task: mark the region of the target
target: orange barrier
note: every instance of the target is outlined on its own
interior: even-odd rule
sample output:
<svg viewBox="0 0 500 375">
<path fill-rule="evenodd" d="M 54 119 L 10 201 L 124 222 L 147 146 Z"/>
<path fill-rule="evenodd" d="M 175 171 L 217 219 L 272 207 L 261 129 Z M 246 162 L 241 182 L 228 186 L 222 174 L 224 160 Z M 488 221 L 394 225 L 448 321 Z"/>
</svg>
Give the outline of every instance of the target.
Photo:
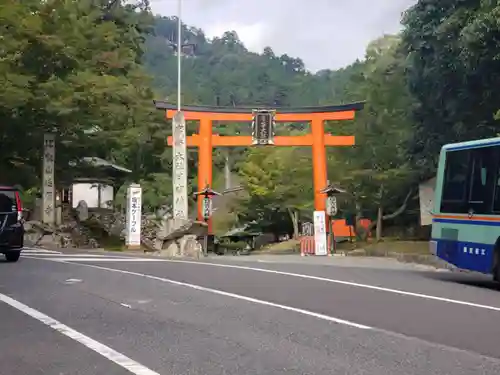
<svg viewBox="0 0 500 375">
<path fill-rule="evenodd" d="M 345 219 L 341 219 L 337 220 L 332 220 L 332 228 L 333 232 L 336 237 L 345 237 L 349 238 L 353 236 L 354 236 L 354 228 L 351 227 L 353 226 L 348 226 Z"/>
<path fill-rule="evenodd" d="M 333 232 L 336 237 L 341 237 L 350 238 L 355 236 L 355 232 L 353 226 L 348 226 L 345 219 L 339 219 L 337 220 L 333 220 L 332 227 Z M 371 224 L 371 220 L 364 218 L 360 219 L 358 225 L 364 229 L 367 230 Z M 369 233 L 368 238 L 371 238 L 371 233 Z"/>
</svg>

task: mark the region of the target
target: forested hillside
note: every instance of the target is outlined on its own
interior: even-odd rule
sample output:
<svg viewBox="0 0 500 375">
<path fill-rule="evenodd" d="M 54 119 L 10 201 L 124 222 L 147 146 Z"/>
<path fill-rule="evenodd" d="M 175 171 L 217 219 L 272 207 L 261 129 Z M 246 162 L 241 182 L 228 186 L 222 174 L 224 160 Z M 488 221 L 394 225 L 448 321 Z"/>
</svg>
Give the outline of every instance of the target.
<svg viewBox="0 0 500 375">
<path fill-rule="evenodd" d="M 249 52 L 238 38 L 234 31 L 228 31 L 220 38 L 208 41 L 202 30 L 183 26 L 184 49 L 183 74 L 184 83 L 183 92 L 184 101 L 188 103 L 202 103 L 208 105 L 236 106 L 261 104 L 262 105 L 287 106 L 301 104 L 306 100 L 311 104 L 321 99 L 321 94 L 307 85 L 309 76 L 302 61 L 285 55 L 277 57 L 269 46 L 261 55 Z M 176 18 L 161 17 L 155 19 L 155 35 L 148 38 L 146 43 L 145 66 L 155 79 L 154 85 L 164 95 L 169 95 L 176 90 L 177 81 L 176 77 L 177 63 L 175 55 L 177 39 L 177 25 Z"/>
<path fill-rule="evenodd" d="M 269 46 L 260 54 L 249 52 L 234 32 L 228 31 L 222 37 L 208 40 L 202 30 L 183 25 L 183 103 L 229 106 L 298 106 L 339 103 L 366 100 L 366 108 L 354 122 L 329 123 L 325 126 L 332 134 L 356 134 L 356 147 L 328 149 L 329 179 L 348 189 L 352 196 L 341 204 L 342 212 L 382 218 L 391 223 L 417 224 L 418 203 L 415 197 L 418 182 L 434 174 L 439 147 L 448 142 L 497 135 L 499 124 L 495 117 L 499 109 L 500 57 L 500 7 L 494 2 L 448 0 L 445 7 L 437 0 L 420 0 L 402 18 L 404 29 L 400 35 L 382 36 L 367 46 L 365 58 L 337 71 L 325 70 L 311 75 L 299 58 L 275 55 Z M 1 146 L 0 161 L 2 182 L 20 184 L 27 193 L 40 188 L 41 137 L 45 131 L 54 130 L 58 133 L 57 175 L 59 179 L 72 173 L 66 164 L 83 156 L 99 156 L 132 169 L 131 179 L 144 185 L 146 209 L 153 209 L 171 200 L 171 150 L 165 146 L 170 127 L 152 104 L 152 98 L 176 100 L 176 18 L 152 16 L 146 0 L 127 2 L 104 0 L 32 0 L 28 1 L 6 0 L 0 4 L 0 138 Z M 288 148 L 231 149 L 232 171 L 248 194 L 234 209 L 240 220 L 258 219 L 262 226 L 290 225 L 290 214 L 309 215 L 312 205 L 312 170 L 309 150 Z M 230 134 L 249 132 L 249 125 L 218 124 L 217 133 Z M 308 131 L 306 124 L 284 125 L 276 131 L 281 134 Z M 225 156 L 217 150 L 215 177 L 220 182 Z M 196 179 L 196 150 L 190 152 L 190 178 Z M 190 132 L 197 128 L 190 123 Z"/>
</svg>

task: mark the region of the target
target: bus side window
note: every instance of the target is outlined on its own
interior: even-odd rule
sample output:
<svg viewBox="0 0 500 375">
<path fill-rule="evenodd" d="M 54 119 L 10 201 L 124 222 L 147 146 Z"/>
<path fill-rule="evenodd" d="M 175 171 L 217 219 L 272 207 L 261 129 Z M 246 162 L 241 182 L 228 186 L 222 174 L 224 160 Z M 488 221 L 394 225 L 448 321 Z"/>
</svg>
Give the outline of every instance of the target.
<svg viewBox="0 0 500 375">
<path fill-rule="evenodd" d="M 493 155 L 496 151 L 494 147 L 487 147 L 478 149 L 472 151 L 472 160 L 471 167 L 469 197 L 468 195 L 469 208 L 473 209 L 475 213 L 487 214 L 491 213 L 490 209 L 492 200 L 495 182 L 494 176 L 495 164 L 494 162 L 495 158 Z"/>
<path fill-rule="evenodd" d="M 443 187 L 441 210 L 442 212 L 457 213 L 467 213 L 467 191 L 469 176 L 469 158 L 470 154 L 469 150 L 449 151 L 446 156 L 446 163 Z"/>
</svg>

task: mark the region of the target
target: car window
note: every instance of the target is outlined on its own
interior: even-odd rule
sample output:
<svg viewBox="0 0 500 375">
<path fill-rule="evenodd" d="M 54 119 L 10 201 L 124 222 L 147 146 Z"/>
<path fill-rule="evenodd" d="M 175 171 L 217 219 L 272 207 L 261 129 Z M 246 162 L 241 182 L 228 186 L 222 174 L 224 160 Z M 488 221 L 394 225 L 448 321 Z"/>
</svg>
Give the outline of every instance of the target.
<svg viewBox="0 0 500 375">
<path fill-rule="evenodd" d="M 6 213 L 15 212 L 17 209 L 16 203 L 15 192 L 10 190 L 0 190 L 0 212 L 2 213 Z"/>
</svg>

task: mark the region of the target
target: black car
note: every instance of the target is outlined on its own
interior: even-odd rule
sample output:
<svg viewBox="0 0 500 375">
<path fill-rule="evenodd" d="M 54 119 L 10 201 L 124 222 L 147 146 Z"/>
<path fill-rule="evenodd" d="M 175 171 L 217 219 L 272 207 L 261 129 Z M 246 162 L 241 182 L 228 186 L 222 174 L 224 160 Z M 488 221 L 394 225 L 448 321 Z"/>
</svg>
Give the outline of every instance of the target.
<svg viewBox="0 0 500 375">
<path fill-rule="evenodd" d="M 8 262 L 16 262 L 20 257 L 24 242 L 24 228 L 22 214 L 22 206 L 19 192 L 16 188 L 7 186 L 0 186 L 0 253 L 4 254 Z"/>
</svg>

